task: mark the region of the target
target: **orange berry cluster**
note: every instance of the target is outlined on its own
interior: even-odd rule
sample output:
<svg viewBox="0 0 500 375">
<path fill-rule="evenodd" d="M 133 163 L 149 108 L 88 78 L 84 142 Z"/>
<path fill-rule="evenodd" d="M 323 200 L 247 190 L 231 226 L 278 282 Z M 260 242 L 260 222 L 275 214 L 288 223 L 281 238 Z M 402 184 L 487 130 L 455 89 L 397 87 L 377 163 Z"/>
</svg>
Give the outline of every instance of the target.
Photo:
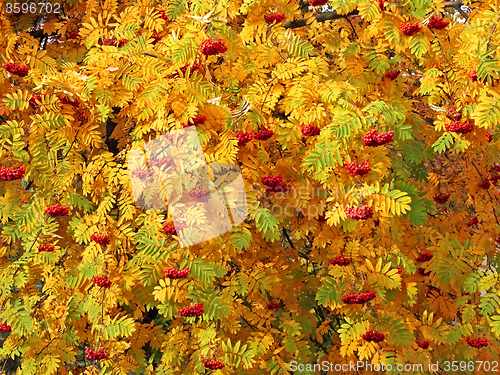
<svg viewBox="0 0 500 375">
<path fill-rule="evenodd" d="M 205 368 L 208 368 L 213 370 L 217 369 L 221 369 L 225 367 L 225 364 L 224 364 L 217 360 L 208 360 L 201 356 L 201 361 Z"/>
<path fill-rule="evenodd" d="M 309 3 L 312 6 L 320 6 L 324 5 L 328 3 L 328 0 L 310 0 Z"/>
<path fill-rule="evenodd" d="M 393 142 L 394 140 L 393 135 L 394 137 L 394 131 L 385 132 L 379 134 L 377 130 L 372 130 L 365 134 L 362 138 L 362 139 L 364 146 L 376 147 Z"/>
<path fill-rule="evenodd" d="M 484 181 L 480 183 L 478 183 L 478 187 L 479 187 L 486 190 L 491 186 L 491 183 L 487 180 Z"/>
<path fill-rule="evenodd" d="M 433 254 L 427 252 L 423 252 L 417 257 L 415 261 L 418 262 L 424 262 L 428 261 L 433 258 Z"/>
<path fill-rule="evenodd" d="M 68 215 L 69 211 L 69 207 L 67 206 L 62 206 L 58 204 L 54 206 L 46 206 L 45 213 L 52 217 L 63 216 Z"/>
<path fill-rule="evenodd" d="M 36 100 L 41 101 L 42 95 L 38 94 L 36 94 L 31 97 L 29 101 L 29 106 L 33 108 L 35 110 L 39 109 L 40 107 L 41 106 L 36 103 Z"/>
<path fill-rule="evenodd" d="M 5 167 L 0 169 L 0 180 L 5 181 L 10 181 L 20 179 L 24 177 L 25 171 L 24 167 L 19 167 L 13 170 Z"/>
<path fill-rule="evenodd" d="M 109 243 L 109 241 L 108 237 L 104 236 L 101 236 L 96 234 L 92 234 L 90 237 L 90 239 L 99 244 L 103 246 L 107 246 Z"/>
<path fill-rule="evenodd" d="M 264 185 L 266 185 L 266 191 L 276 192 L 280 192 L 287 191 L 291 189 L 291 185 L 286 185 L 283 183 L 281 174 L 278 175 L 273 177 L 274 176 L 269 175 L 265 177 L 261 180 Z"/>
<path fill-rule="evenodd" d="M 206 120 L 206 116 L 199 116 L 188 120 L 188 126 L 196 125 L 200 124 L 204 124 Z"/>
<path fill-rule="evenodd" d="M 267 23 L 272 24 L 276 22 L 276 23 L 280 23 L 281 22 L 286 18 L 285 14 L 271 14 L 273 15 L 266 16 L 264 17 Z"/>
<path fill-rule="evenodd" d="M 365 205 L 363 206 L 354 208 L 350 207 L 346 207 L 345 210 L 344 210 L 348 217 L 355 220 L 364 220 L 368 219 L 372 217 L 374 213 L 372 207 Z"/>
<path fill-rule="evenodd" d="M 458 121 L 454 121 L 454 122 L 446 124 L 445 123 L 445 128 L 447 131 L 459 133 L 464 134 L 469 133 L 473 130 L 474 126 L 472 123 L 462 122 Z"/>
<path fill-rule="evenodd" d="M 273 303 L 269 303 L 266 307 L 267 309 L 272 310 L 273 310 L 277 309 L 281 307 L 281 303 L 277 302 Z"/>
<path fill-rule="evenodd" d="M 215 55 L 221 54 L 227 51 L 227 47 L 224 43 L 220 37 L 217 41 L 213 41 L 209 39 L 204 40 L 201 44 L 199 48 L 201 53 L 206 56 Z"/>
<path fill-rule="evenodd" d="M 390 72 L 386 74 L 385 73 L 385 77 L 389 78 L 390 80 L 394 80 L 399 76 L 400 72 L 399 69 L 398 71 Z"/>
<path fill-rule="evenodd" d="M 333 265 L 346 266 L 350 264 L 350 259 L 345 257 L 343 257 L 345 256 L 341 254 L 339 255 L 338 255 L 334 258 L 329 260 L 329 263 Z"/>
<path fill-rule="evenodd" d="M 362 335 L 362 337 L 365 341 L 378 343 L 384 340 L 385 339 L 385 335 L 381 333 L 378 333 L 372 330 L 369 331 Z"/>
<path fill-rule="evenodd" d="M 474 225 L 478 224 L 478 218 L 476 217 L 474 217 L 466 224 L 470 227 Z"/>
<path fill-rule="evenodd" d="M 105 359 L 109 359 L 109 354 L 105 353 L 104 352 L 104 347 L 101 345 L 98 351 L 95 351 L 88 347 L 85 347 L 87 354 L 86 358 L 99 361 L 100 360 Z"/>
<path fill-rule="evenodd" d="M 3 324 L 0 324 L 0 331 L 5 332 L 11 332 L 12 330 L 10 326 L 5 323 L 1 323 Z"/>
<path fill-rule="evenodd" d="M 28 75 L 29 70 L 27 66 L 17 65 L 19 64 L 8 62 L 3 65 L 4 69 L 5 69 L 10 73 L 16 75 L 20 77 L 24 77 Z"/>
<path fill-rule="evenodd" d="M 104 276 L 94 276 L 92 280 L 99 286 L 101 287 L 108 288 L 111 286 L 111 281 L 106 278 L 108 277 Z"/>
<path fill-rule="evenodd" d="M 253 138 L 264 141 L 267 140 L 273 136 L 274 132 L 271 130 L 265 127 L 263 127 L 261 131 L 254 135 Z"/>
<path fill-rule="evenodd" d="M 151 177 L 154 175 L 154 171 L 150 169 L 146 170 L 134 170 L 132 173 L 132 175 L 137 177 L 141 180 L 143 180 Z"/>
<path fill-rule="evenodd" d="M 189 272 L 189 267 L 186 268 L 182 270 L 176 270 L 176 269 L 172 267 L 164 270 L 165 276 L 166 278 L 173 279 L 177 279 L 186 278 Z"/>
<path fill-rule="evenodd" d="M 253 135 L 249 132 L 238 132 L 237 131 L 236 136 L 238 140 L 238 146 L 241 147 L 245 146 L 245 145 L 253 139 Z"/>
<path fill-rule="evenodd" d="M 189 196 L 194 200 L 198 202 L 206 202 L 211 199 L 210 198 L 210 194 L 209 190 L 198 188 L 192 188 L 188 193 Z"/>
<path fill-rule="evenodd" d="M 301 126 L 301 131 L 304 136 L 314 136 L 319 135 L 321 131 L 322 130 L 317 127 L 312 125 L 308 125 L 304 126 Z"/>
<path fill-rule="evenodd" d="M 426 25 L 429 27 L 427 28 L 440 30 L 445 28 L 449 25 L 449 21 L 445 21 L 443 17 L 439 17 L 432 16 L 428 24 Z"/>
<path fill-rule="evenodd" d="M 202 316 L 204 312 L 203 303 L 198 303 L 193 306 L 189 306 L 182 308 L 178 310 L 179 315 L 183 317 L 197 317 Z"/>
<path fill-rule="evenodd" d="M 406 36 L 411 36 L 417 33 L 421 30 L 421 28 L 418 23 L 417 21 L 415 24 L 409 23 L 401 23 L 399 27 L 402 33 Z"/>
<path fill-rule="evenodd" d="M 366 293 L 361 293 L 348 295 L 344 295 L 341 299 L 343 303 L 350 304 L 362 304 L 372 300 L 376 297 L 376 292 L 368 292 Z"/>
<path fill-rule="evenodd" d="M 355 162 L 350 162 L 345 164 L 345 167 L 350 175 L 352 176 L 356 176 L 358 175 L 362 176 L 366 174 L 371 171 L 368 158 L 362 163 L 364 164 L 359 164 Z"/>
<path fill-rule="evenodd" d="M 419 347 L 423 349 L 427 349 L 428 348 L 430 343 L 428 342 L 430 341 L 424 341 L 420 342 L 416 342 L 416 343 Z"/>
<path fill-rule="evenodd" d="M 485 338 L 478 338 L 472 339 L 468 336 L 467 338 L 466 336 L 466 341 L 469 346 L 474 347 L 479 349 L 479 348 L 488 346 L 488 340 Z"/>
<path fill-rule="evenodd" d="M 52 245 L 39 245 L 38 250 L 41 251 L 49 251 L 49 252 L 54 250 L 56 248 Z"/>
<path fill-rule="evenodd" d="M 451 194 L 446 194 L 439 192 L 434 195 L 433 200 L 437 203 L 442 204 L 446 202 L 449 199 L 450 195 Z"/>
<path fill-rule="evenodd" d="M 461 113 L 457 111 L 455 107 L 447 107 L 448 112 L 446 115 L 447 118 L 453 121 L 460 121 L 462 117 L 462 115 Z"/>
</svg>

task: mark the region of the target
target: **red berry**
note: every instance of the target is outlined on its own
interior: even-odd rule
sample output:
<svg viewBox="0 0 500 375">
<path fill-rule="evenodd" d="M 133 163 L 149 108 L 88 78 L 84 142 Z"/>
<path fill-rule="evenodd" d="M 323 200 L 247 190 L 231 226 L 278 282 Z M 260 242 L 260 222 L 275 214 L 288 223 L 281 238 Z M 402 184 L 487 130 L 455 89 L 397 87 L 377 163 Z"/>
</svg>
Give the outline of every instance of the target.
<svg viewBox="0 0 500 375">
<path fill-rule="evenodd" d="M 445 123 L 445 128 L 447 131 L 459 133 L 464 134 L 471 132 L 475 126 L 471 123 L 462 122 L 458 121 L 454 121 L 454 122 L 446 124 Z"/>
<path fill-rule="evenodd" d="M 206 116 L 199 116 L 188 120 L 188 125 L 187 125 L 183 127 L 191 126 L 195 126 L 199 124 L 204 124 L 206 120 Z"/>
<path fill-rule="evenodd" d="M 478 188 L 479 187 L 486 190 L 491 186 L 491 183 L 487 180 L 484 181 L 478 184 Z"/>
<path fill-rule="evenodd" d="M 402 267 L 397 267 L 397 271 L 398 269 L 397 274 L 402 274 Z"/>
<path fill-rule="evenodd" d="M 446 117 L 451 120 L 454 121 L 460 121 L 462 117 L 462 113 L 457 111 L 455 107 L 447 107 L 448 113 L 447 111 Z"/>
<path fill-rule="evenodd" d="M 470 79 L 474 82 L 476 82 L 478 79 L 477 72 L 478 71 L 474 70 L 469 74 Z"/>
<path fill-rule="evenodd" d="M 265 307 L 268 309 L 273 310 L 277 309 L 281 307 L 281 303 L 277 302 L 275 303 L 270 303 Z"/>
<path fill-rule="evenodd" d="M 99 286 L 101 287 L 108 288 L 111 286 L 111 281 L 106 278 L 108 277 L 104 276 L 94 276 L 92 280 Z"/>
<path fill-rule="evenodd" d="M 68 37 L 68 39 L 78 39 L 79 37 L 79 32 L 77 31 L 73 31 L 73 33 L 72 31 Z"/>
<path fill-rule="evenodd" d="M 118 42 L 117 41 L 116 39 L 112 38 L 106 38 L 103 40 L 103 44 L 109 46 L 116 46 Z"/>
<path fill-rule="evenodd" d="M 424 349 L 427 349 L 428 348 L 430 343 L 428 342 L 430 341 L 423 341 L 421 342 L 416 342 L 418 346 Z"/>
<path fill-rule="evenodd" d="M 432 16 L 428 24 L 426 25 L 429 27 L 427 28 L 440 30 L 445 28 L 449 25 L 449 21 L 445 21 L 442 17 L 437 18 L 439 17 Z"/>
<path fill-rule="evenodd" d="M 53 251 L 55 247 L 52 245 L 40 245 L 38 248 L 39 251 L 49 251 L 47 252 Z"/>
<path fill-rule="evenodd" d="M 176 269 L 172 267 L 167 269 L 163 272 L 165 273 L 165 277 L 171 279 L 175 279 L 186 278 L 189 272 L 189 267 L 186 268 L 182 270 L 176 270 Z"/>
<path fill-rule="evenodd" d="M 263 127 L 262 130 L 253 136 L 254 139 L 262 140 L 263 141 L 267 140 L 273 136 L 274 132 L 271 130 L 265 127 Z"/>
<path fill-rule="evenodd" d="M 1 325 L 0 323 L 0 331 L 5 332 L 11 332 L 12 330 L 12 328 L 8 325 L 6 323 L 2 323 Z"/>
<path fill-rule="evenodd" d="M 471 339 L 470 337 L 466 337 L 466 341 L 469 346 L 477 348 L 485 347 L 489 345 L 488 340 L 485 338 L 479 338 Z"/>
<path fill-rule="evenodd" d="M 419 268 L 418 271 L 419 274 L 423 276 L 429 276 L 431 272 L 430 271 L 426 272 L 425 271 L 423 268 Z"/>
<path fill-rule="evenodd" d="M 474 217 L 466 224 L 470 227 L 474 225 L 478 224 L 478 220 L 477 217 Z"/>
<path fill-rule="evenodd" d="M 376 147 L 390 143 L 394 141 L 393 134 L 394 136 L 394 131 L 385 132 L 379 134 L 377 130 L 372 130 L 365 134 L 362 138 L 363 143 L 365 146 Z"/>
<path fill-rule="evenodd" d="M 282 192 L 287 191 L 291 189 L 291 185 L 286 185 L 283 183 L 281 174 L 278 175 L 273 177 L 274 176 L 269 175 L 263 178 L 262 177 L 262 182 L 266 187 L 266 191 L 273 192 Z"/>
<path fill-rule="evenodd" d="M 279 23 L 283 21 L 286 17 L 285 14 L 271 14 L 273 15 L 266 16 L 264 17 L 267 23 L 271 24 L 275 23 Z"/>
<path fill-rule="evenodd" d="M 484 135 L 488 138 L 488 142 L 491 142 L 493 137 L 493 135 L 494 134 L 488 133 Z"/>
<path fill-rule="evenodd" d="M 346 266 L 350 264 L 350 259 L 345 257 L 343 257 L 345 256 L 341 254 L 339 255 L 338 255 L 334 258 L 329 260 L 329 263 L 333 265 Z"/>
<path fill-rule="evenodd" d="M 363 334 L 362 338 L 366 341 L 370 342 L 373 341 L 373 342 L 378 343 L 384 340 L 385 339 L 385 335 L 381 333 L 378 333 L 372 330 L 371 330 Z"/>
<path fill-rule="evenodd" d="M 24 77 L 28 75 L 29 70 L 28 67 L 9 62 L 3 65 L 4 69 L 5 69 L 10 73 L 16 75 L 20 77 Z"/>
<path fill-rule="evenodd" d="M 98 351 L 95 351 L 88 347 L 85 347 L 86 352 L 87 354 L 86 358 L 99 361 L 100 360 L 105 359 L 109 359 L 109 354 L 105 353 L 104 352 L 104 347 L 101 345 Z"/>
<path fill-rule="evenodd" d="M 160 18 L 168 22 L 171 22 L 168 16 L 165 11 L 161 10 L 157 12 L 160 14 Z"/>
<path fill-rule="evenodd" d="M 78 101 L 72 101 L 65 97 L 62 97 L 58 96 L 59 100 L 59 104 L 68 104 L 74 107 L 75 108 L 79 107 L 79 105 Z"/>
<path fill-rule="evenodd" d="M 418 23 L 417 21 L 415 24 L 409 23 L 401 23 L 399 27 L 402 32 L 405 36 L 411 36 L 417 33 L 421 30 L 421 28 Z"/>
<path fill-rule="evenodd" d="M 163 226 L 164 231 L 168 234 L 175 235 L 177 235 L 176 228 L 171 226 L 169 226 L 165 223 Z M 181 223 L 182 224 L 177 225 L 177 229 L 180 231 L 186 229 L 187 227 L 186 225 Z"/>
<path fill-rule="evenodd" d="M 46 206 L 45 213 L 52 217 L 63 216 L 68 215 L 69 211 L 69 207 L 67 206 L 61 206 L 58 204 L 54 206 Z"/>
<path fill-rule="evenodd" d="M 193 306 L 188 306 L 178 310 L 179 315 L 183 317 L 197 317 L 203 315 L 204 312 L 203 303 L 198 303 Z"/>
<path fill-rule="evenodd" d="M 344 295 L 341 299 L 341 301 L 347 304 L 362 304 L 369 301 L 373 300 L 376 296 L 376 292 L 370 292 L 366 293 L 361 293 L 349 295 Z"/>
<path fill-rule="evenodd" d="M 427 252 L 424 252 L 420 254 L 419 257 L 417 257 L 415 261 L 418 262 L 425 262 L 433 258 L 434 255 Z"/>
<path fill-rule="evenodd" d="M 352 176 L 356 176 L 358 175 L 362 176 L 370 172 L 371 170 L 368 159 L 367 159 L 362 163 L 364 164 L 358 164 L 354 162 L 350 162 L 345 164 L 345 167 L 350 175 Z"/>
<path fill-rule="evenodd" d="M 238 140 L 238 146 L 240 147 L 244 147 L 246 144 L 252 140 L 253 136 L 250 132 L 238 132 L 237 131 L 236 136 Z"/>
<path fill-rule="evenodd" d="M 13 170 L 5 167 L 0 169 L 0 180 L 5 181 L 11 181 L 19 179 L 21 179 L 24 177 L 25 171 L 24 167 L 19 167 Z"/>
<path fill-rule="evenodd" d="M 30 108 L 31 106 L 34 110 L 38 110 L 40 107 L 40 105 L 35 101 L 39 101 L 41 102 L 42 95 L 38 94 L 35 94 L 37 95 L 33 95 L 30 99 L 29 102 Z"/>
<path fill-rule="evenodd" d="M 90 237 L 90 239 L 99 244 L 103 246 L 107 246 L 109 243 L 109 241 L 108 237 L 104 236 L 101 236 L 96 234 L 92 234 Z"/>
<path fill-rule="evenodd" d="M 324 5 L 328 3 L 328 0 L 309 0 L 309 4 L 312 6 L 320 6 Z"/>
<path fill-rule="evenodd" d="M 224 43 L 220 37 L 217 41 L 213 41 L 209 39 L 204 40 L 201 44 L 199 48 L 201 53 L 206 56 L 215 55 L 221 54 L 226 52 L 228 48 L 227 47 Z"/>
<path fill-rule="evenodd" d="M 321 130 L 321 129 L 312 125 L 307 125 L 305 126 L 301 126 L 301 131 L 304 136 L 315 136 L 320 134 Z"/>
<path fill-rule="evenodd" d="M 385 73 L 385 77 L 389 78 L 390 80 L 394 80 L 399 76 L 400 72 L 399 69 L 398 71 L 390 72 L 386 74 Z"/>
<path fill-rule="evenodd" d="M 374 213 L 372 207 L 365 205 L 366 206 L 362 206 L 354 208 L 350 207 L 346 207 L 345 210 L 344 210 L 348 217 L 355 220 L 365 220 L 369 219 L 374 216 L 373 215 Z"/>
<path fill-rule="evenodd" d="M 386 0 L 378 0 L 380 10 L 383 11 L 387 10 L 386 9 L 385 4 Z"/>
<path fill-rule="evenodd" d="M 433 200 L 437 203 L 442 204 L 446 202 L 449 199 L 450 195 L 451 194 L 446 194 L 439 192 L 434 195 Z"/>
<path fill-rule="evenodd" d="M 163 37 L 157 34 L 153 34 L 151 37 L 151 39 L 155 40 L 153 41 L 153 45 L 157 44 L 162 38 Z"/>
<path fill-rule="evenodd" d="M 198 202 L 206 202 L 211 199 L 210 198 L 210 191 L 205 189 L 197 188 L 192 188 L 188 193 L 189 196 L 194 200 Z"/>
</svg>

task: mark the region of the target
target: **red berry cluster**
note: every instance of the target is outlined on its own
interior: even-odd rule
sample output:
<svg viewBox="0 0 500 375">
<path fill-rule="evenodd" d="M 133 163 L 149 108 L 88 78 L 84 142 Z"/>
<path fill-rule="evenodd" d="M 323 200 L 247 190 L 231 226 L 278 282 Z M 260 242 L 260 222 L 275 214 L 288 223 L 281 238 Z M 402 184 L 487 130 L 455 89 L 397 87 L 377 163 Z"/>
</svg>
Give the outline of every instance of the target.
<svg viewBox="0 0 500 375">
<path fill-rule="evenodd" d="M 38 110 L 40 107 L 41 106 L 36 103 L 36 100 L 41 101 L 42 96 L 40 94 L 36 94 L 31 97 L 29 101 L 29 106 L 33 108 L 34 110 Z"/>
<path fill-rule="evenodd" d="M 213 370 L 217 369 L 221 369 L 225 367 L 225 364 L 224 364 L 217 360 L 208 360 L 202 357 L 201 355 L 201 361 L 205 368 L 208 368 Z"/>
<path fill-rule="evenodd" d="M 368 158 L 362 163 L 364 164 L 359 164 L 355 162 L 350 162 L 345 164 L 345 167 L 350 175 L 352 176 L 356 176 L 358 175 L 362 176 L 366 174 L 371 171 Z"/>
<path fill-rule="evenodd" d="M 206 120 L 206 116 L 197 116 L 199 117 L 194 117 L 196 118 L 189 119 L 187 127 L 188 126 L 196 125 L 200 124 L 204 124 Z"/>
<path fill-rule="evenodd" d="M 182 67 L 181 66 L 180 71 L 184 74 L 186 74 L 188 67 L 189 69 L 190 64 L 188 63 L 187 63 Z M 200 66 L 200 64 L 198 63 L 195 64 L 194 63 L 190 70 L 190 71 L 192 74 L 195 70 L 199 70 Z M 174 77 L 176 77 L 178 76 L 178 72 L 175 72 L 174 75 Z"/>
<path fill-rule="evenodd" d="M 477 72 L 478 71 L 474 70 L 470 73 L 469 74 L 469 78 L 474 82 L 476 82 L 478 79 Z"/>
<path fill-rule="evenodd" d="M 380 10 L 383 11 L 387 10 L 386 9 L 385 4 L 386 0 L 378 0 Z"/>
<path fill-rule="evenodd" d="M 374 213 L 372 207 L 365 205 L 363 206 L 354 208 L 348 207 L 345 208 L 345 212 L 349 218 L 356 220 L 364 220 L 369 219 L 374 216 L 373 215 Z"/>
<path fill-rule="evenodd" d="M 488 133 L 484 135 L 488 138 L 488 142 L 491 142 L 493 137 L 493 135 L 494 134 Z"/>
<path fill-rule="evenodd" d="M 87 354 L 86 358 L 99 361 L 100 360 L 105 359 L 109 359 L 109 354 L 105 353 L 104 352 L 104 347 L 101 345 L 98 351 L 95 351 L 88 347 L 85 347 L 86 352 Z"/>
<path fill-rule="evenodd" d="M 362 335 L 362 337 L 365 341 L 378 343 L 384 340 L 385 339 L 385 335 L 381 333 L 378 333 L 372 330 L 369 331 Z"/>
<path fill-rule="evenodd" d="M 326 222 L 327 220 L 325 214 L 321 215 L 320 215 L 317 220 L 320 222 Z"/>
<path fill-rule="evenodd" d="M 67 104 L 73 106 L 75 108 L 79 107 L 79 105 L 78 101 L 72 101 L 65 97 L 59 97 L 58 95 L 59 100 L 59 104 Z"/>
<path fill-rule="evenodd" d="M 160 18 L 168 22 L 171 22 L 168 16 L 165 11 L 161 10 L 157 12 L 160 14 Z"/>
<path fill-rule="evenodd" d="M 402 274 L 402 267 L 397 267 L 397 271 L 398 269 L 397 274 Z"/>
<path fill-rule="evenodd" d="M 277 309 L 281 307 L 281 303 L 277 302 L 273 303 L 269 303 L 266 307 L 267 309 L 272 310 L 273 310 Z"/>
<path fill-rule="evenodd" d="M 394 80 L 399 76 L 400 72 L 399 69 L 398 71 L 390 72 L 386 74 L 385 73 L 385 77 L 389 78 L 390 80 Z"/>
<path fill-rule="evenodd" d="M 417 33 L 421 30 L 421 28 L 418 23 L 417 21 L 415 24 L 409 23 L 401 23 L 399 27 L 402 32 L 405 36 L 411 36 Z"/>
<path fill-rule="evenodd" d="M 189 272 L 189 267 L 186 268 L 182 270 L 176 270 L 176 269 L 172 267 L 164 270 L 165 276 L 166 278 L 173 279 L 177 279 L 186 278 Z"/>
<path fill-rule="evenodd" d="M 491 186 L 491 183 L 487 180 L 484 181 L 480 183 L 478 183 L 478 187 L 479 187 L 486 190 Z"/>
<path fill-rule="evenodd" d="M 449 193 L 447 194 L 446 194 L 439 192 L 434 195 L 433 199 L 436 203 L 443 204 L 449 199 L 450 195 Z"/>
<path fill-rule="evenodd" d="M 430 343 L 428 342 L 430 341 L 423 341 L 421 342 L 416 342 L 416 343 L 420 348 L 424 349 L 428 349 Z"/>
<path fill-rule="evenodd" d="M 249 132 L 238 132 L 237 131 L 236 136 L 238 140 L 238 146 L 241 147 L 245 146 L 245 145 L 253 139 L 253 135 Z"/>
<path fill-rule="evenodd" d="M 106 38 L 103 40 L 103 44 L 109 46 L 116 46 L 118 42 L 117 41 L 116 39 L 112 38 Z"/>
<path fill-rule="evenodd" d="M 92 234 L 89 238 L 98 244 L 99 244 L 103 246 L 107 246 L 109 244 L 109 240 L 108 237 L 104 236 L 101 236 L 96 234 Z"/>
<path fill-rule="evenodd" d="M 350 264 L 350 259 L 345 257 L 343 257 L 345 256 L 341 254 L 339 255 L 338 255 L 334 258 L 329 260 L 329 263 L 333 265 L 346 266 Z"/>
<path fill-rule="evenodd" d="M 193 306 L 184 307 L 184 308 L 178 310 L 179 315 L 183 317 L 197 317 L 203 315 L 204 312 L 203 303 L 198 303 Z"/>
<path fill-rule="evenodd" d="M 324 5 L 328 3 L 328 0 L 310 0 L 309 3 L 312 6 L 320 6 Z"/>
<path fill-rule="evenodd" d="M 301 126 L 301 131 L 304 136 L 314 136 L 319 135 L 321 131 L 322 130 L 317 127 L 312 125 L 308 125 L 304 126 Z"/>
<path fill-rule="evenodd" d="M 54 250 L 56 248 L 52 245 L 39 245 L 38 250 L 41 251 L 49 251 L 49 252 Z"/>
<path fill-rule="evenodd" d="M 174 160 L 170 158 L 164 158 L 155 160 L 149 162 L 150 165 L 153 166 L 160 168 L 165 165 L 168 167 L 174 166 L 175 164 Z"/>
<path fill-rule="evenodd" d="M 479 348 L 488 346 L 488 340 L 485 338 L 478 338 L 472 339 L 468 336 L 467 338 L 466 336 L 466 341 L 469 346 L 474 347 L 479 349 Z"/>
<path fill-rule="evenodd" d="M 468 292 L 463 292 L 462 291 L 461 296 L 466 296 L 464 295 L 470 296 L 470 293 Z M 468 299 L 467 303 L 470 304 L 472 302 L 471 299 Z"/>
<path fill-rule="evenodd" d="M 157 34 L 153 34 L 151 37 L 152 40 L 153 38 L 153 45 L 157 44 L 162 38 L 163 37 Z"/>
<path fill-rule="evenodd" d="M 432 254 L 427 252 L 423 252 L 417 257 L 415 261 L 418 262 L 424 262 L 428 261 L 433 258 L 434 255 Z"/>
<path fill-rule="evenodd" d="M 277 192 L 282 192 L 287 191 L 291 189 L 291 185 L 286 185 L 283 183 L 281 174 L 278 175 L 273 177 L 274 176 L 269 175 L 265 177 L 261 180 L 264 185 L 266 185 L 266 191 Z"/>
<path fill-rule="evenodd" d="M 137 177 L 141 180 L 143 180 L 150 177 L 154 175 L 154 171 L 150 169 L 146 170 L 134 170 L 132 173 L 132 175 Z"/>
<path fill-rule="evenodd" d="M 365 134 L 362 138 L 363 143 L 365 146 L 376 147 L 393 142 L 394 140 L 393 135 L 394 137 L 394 131 L 385 132 L 379 134 L 377 130 L 372 130 Z"/>
<path fill-rule="evenodd" d="M 0 169 L 0 180 L 5 181 L 11 181 L 23 178 L 24 174 L 25 174 L 25 170 L 23 167 L 19 167 L 13 170 L 5 167 Z"/>
<path fill-rule="evenodd" d="M 271 130 L 265 127 L 263 127 L 261 131 L 254 135 L 253 138 L 264 141 L 270 139 L 273 135 L 275 133 Z"/>
<path fill-rule="evenodd" d="M 169 226 L 165 223 L 163 226 L 164 231 L 168 234 L 175 235 L 177 235 L 176 228 L 171 226 Z M 179 224 L 178 226 L 177 224 L 177 229 L 180 230 L 187 228 L 188 227 L 184 224 Z"/>
<path fill-rule="evenodd" d="M 111 286 L 111 281 L 106 278 L 108 277 L 104 276 L 94 276 L 92 280 L 99 286 L 101 287 L 108 288 Z"/>
<path fill-rule="evenodd" d="M 127 43 L 128 43 L 128 40 L 124 39 L 120 39 L 118 43 L 118 46 L 121 47 Z"/>
<path fill-rule="evenodd" d="M 376 219 L 372 222 L 374 222 L 375 226 L 379 226 L 380 222 L 380 220 L 378 219 Z"/>
<path fill-rule="evenodd" d="M 469 133 L 473 130 L 474 126 L 472 123 L 463 122 L 457 121 L 453 122 L 445 125 L 445 129 L 448 131 L 453 132 L 464 134 Z"/>
<path fill-rule="evenodd" d="M 8 62 L 10 63 L 6 63 L 2 66 L 10 73 L 16 75 L 20 77 L 24 77 L 28 75 L 29 70 L 27 66 L 17 65 L 19 64 Z"/>
<path fill-rule="evenodd" d="M 490 170 L 490 173 L 496 172 L 500 172 L 500 165 L 496 163 L 495 163 Z"/>
<path fill-rule="evenodd" d="M 280 23 L 281 22 L 286 18 L 285 14 L 271 14 L 273 15 L 266 16 L 264 17 L 267 23 L 272 24 L 276 22 L 276 23 Z"/>
<path fill-rule="evenodd" d="M 52 217 L 63 216 L 68 215 L 69 211 L 69 207 L 67 206 L 61 206 L 58 204 L 54 206 L 46 206 L 45 213 Z"/>
<path fill-rule="evenodd" d="M 448 112 L 446 115 L 447 118 L 453 121 L 460 121 L 462 117 L 462 113 L 458 112 L 455 107 L 447 107 Z"/>
<path fill-rule="evenodd" d="M 72 31 L 68 37 L 68 39 L 78 39 L 79 37 L 79 32 L 77 31 L 73 31 L 73 33 Z"/>
<path fill-rule="evenodd" d="M 192 188 L 188 193 L 189 196 L 194 200 L 198 202 L 206 202 L 211 199 L 210 198 L 210 193 L 208 190 L 199 188 Z"/>
<path fill-rule="evenodd" d="M 5 323 L 1 323 L 3 324 L 0 324 L 0 331 L 5 332 L 11 332 L 12 330 L 10 326 Z"/>
<path fill-rule="evenodd" d="M 366 293 L 361 293 L 349 295 L 345 295 L 341 298 L 342 302 L 346 303 L 347 304 L 362 304 L 369 301 L 373 300 L 376 296 L 376 292 L 368 292 Z"/>
<path fill-rule="evenodd" d="M 206 56 L 215 55 L 221 54 L 227 51 L 227 47 L 222 40 L 220 37 L 217 41 L 213 41 L 209 39 L 204 40 L 201 44 L 199 48 L 201 53 Z"/>
<path fill-rule="evenodd" d="M 497 186 L 499 179 L 500 181 L 500 176 L 499 174 L 495 174 L 491 176 L 490 175 L 489 179 L 492 183 L 493 185 Z"/>
<path fill-rule="evenodd" d="M 437 18 L 439 17 L 432 16 L 428 24 L 426 25 L 431 29 L 435 29 L 440 30 L 445 28 L 449 25 L 449 21 L 445 21 L 442 17 Z"/>
<path fill-rule="evenodd" d="M 425 272 L 426 271 L 422 268 L 419 268 L 418 271 L 419 274 L 423 276 L 429 276 L 431 273 L 431 271 Z"/>
<path fill-rule="evenodd" d="M 478 218 L 476 217 L 474 217 L 466 224 L 470 227 L 474 225 L 478 224 Z"/>
</svg>

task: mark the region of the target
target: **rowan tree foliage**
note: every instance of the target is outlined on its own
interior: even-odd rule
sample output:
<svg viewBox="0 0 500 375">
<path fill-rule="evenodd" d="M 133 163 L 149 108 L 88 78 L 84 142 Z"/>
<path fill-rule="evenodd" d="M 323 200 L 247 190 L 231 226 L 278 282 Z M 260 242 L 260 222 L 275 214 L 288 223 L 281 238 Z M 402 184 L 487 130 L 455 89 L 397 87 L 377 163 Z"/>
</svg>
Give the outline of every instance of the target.
<svg viewBox="0 0 500 375">
<path fill-rule="evenodd" d="M 304 363 L 364 361 L 387 364 L 477 360 L 498 361 L 500 349 L 499 206 L 500 44 L 499 1 L 385 0 L 276 1 L 194 0 L 87 1 L 65 0 L 59 13 L 8 12 L 6 1 L 1 9 L 0 58 L 1 217 L 0 278 L 1 367 L 17 370 L 17 374 L 288 374 L 292 359 Z M 180 249 L 169 211 L 143 210 L 134 203 L 130 178 L 141 178 L 127 169 L 127 152 L 141 147 L 147 141 L 188 125 L 196 126 L 207 162 L 233 163 L 241 167 L 247 192 L 249 214 L 245 222 L 213 240 Z M 190 225 L 199 231 L 205 220 L 202 210 Z"/>
</svg>

